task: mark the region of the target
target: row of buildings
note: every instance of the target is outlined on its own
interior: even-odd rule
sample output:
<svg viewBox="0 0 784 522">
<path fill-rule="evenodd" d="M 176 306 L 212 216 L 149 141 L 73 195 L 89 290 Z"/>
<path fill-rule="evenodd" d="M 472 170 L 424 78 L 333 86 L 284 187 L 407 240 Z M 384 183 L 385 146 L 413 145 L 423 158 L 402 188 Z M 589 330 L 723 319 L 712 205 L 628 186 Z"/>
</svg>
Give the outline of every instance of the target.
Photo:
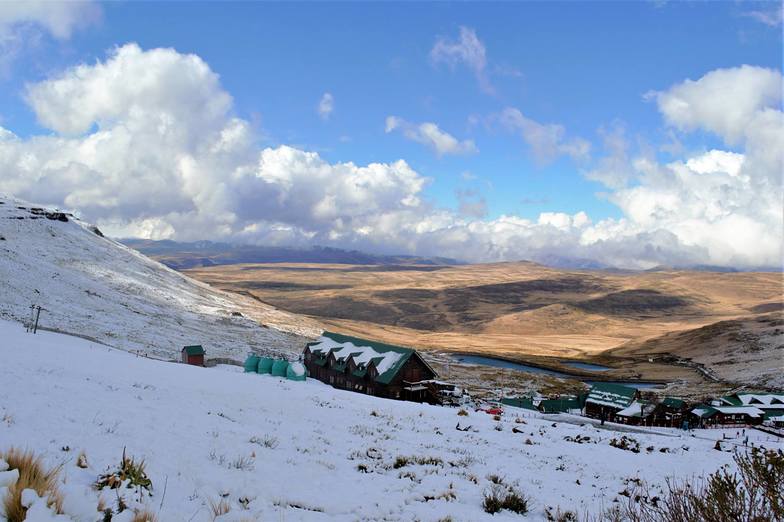
<svg viewBox="0 0 784 522">
<path fill-rule="evenodd" d="M 526 397 L 501 399 L 502 404 L 536 410 L 546 413 L 567 412 L 616 423 L 636 425 L 684 428 L 702 428 L 768 424 L 784 426 L 784 394 L 740 392 L 718 398 L 702 403 L 691 403 L 679 398 L 667 397 L 659 401 L 641 399 L 639 389 L 612 383 L 595 383 L 587 393 L 577 396 L 566 396 L 553 399 Z"/>
<path fill-rule="evenodd" d="M 739 392 L 702 403 L 689 403 L 679 398 L 669 397 L 656 401 L 643 399 L 638 389 L 613 383 L 595 383 L 588 392 L 576 396 L 503 398 L 500 402 L 505 405 L 551 413 L 567 412 L 621 424 L 686 428 L 697 428 L 768 424 L 784 427 L 784 394 Z M 307 377 L 316 379 L 334 387 L 385 398 L 434 403 L 448 403 L 462 395 L 462 390 L 451 384 L 439 381 L 435 371 L 416 350 L 331 332 L 324 332 L 319 339 L 306 345 L 302 359 Z M 200 346 L 187 346 L 182 349 L 182 361 L 189 364 L 204 365 L 204 349 Z M 260 368 L 265 360 L 253 361 Z M 270 373 L 253 368 L 261 373 Z"/>
</svg>

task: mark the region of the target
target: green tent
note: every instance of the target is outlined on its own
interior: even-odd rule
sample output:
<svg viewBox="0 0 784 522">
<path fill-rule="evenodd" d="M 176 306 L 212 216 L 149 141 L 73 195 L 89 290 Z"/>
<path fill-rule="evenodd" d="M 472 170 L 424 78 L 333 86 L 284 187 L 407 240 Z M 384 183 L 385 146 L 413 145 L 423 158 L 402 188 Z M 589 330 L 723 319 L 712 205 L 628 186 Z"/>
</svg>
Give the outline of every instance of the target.
<svg viewBox="0 0 784 522">
<path fill-rule="evenodd" d="M 259 357 L 254 354 L 249 355 L 244 364 L 244 372 L 255 372 L 259 361 Z"/>
<path fill-rule="evenodd" d="M 306 370 L 304 366 L 301 362 L 294 362 L 289 364 L 286 373 L 286 378 L 290 380 L 297 381 L 306 381 Z"/>
<path fill-rule="evenodd" d="M 262 374 L 270 374 L 272 370 L 273 363 L 273 359 L 268 357 L 263 357 L 259 359 L 257 369 L 257 373 Z"/>
<path fill-rule="evenodd" d="M 289 364 L 286 360 L 275 360 L 272 365 L 271 372 L 273 376 L 285 377 Z"/>
</svg>

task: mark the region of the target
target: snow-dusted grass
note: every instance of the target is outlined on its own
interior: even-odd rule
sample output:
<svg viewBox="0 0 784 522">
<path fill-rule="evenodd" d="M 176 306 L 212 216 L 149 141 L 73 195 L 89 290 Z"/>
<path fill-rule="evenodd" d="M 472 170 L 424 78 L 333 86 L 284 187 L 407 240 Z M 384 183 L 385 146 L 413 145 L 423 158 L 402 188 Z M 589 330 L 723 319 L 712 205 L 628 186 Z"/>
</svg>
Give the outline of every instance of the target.
<svg viewBox="0 0 784 522">
<path fill-rule="evenodd" d="M 71 217 L 67 222 L 51 220 L 32 212 L 30 203 L 0 196 L 0 318 L 24 321 L 31 316 L 30 305 L 42 305 L 41 327 L 87 337 L 124 350 L 139 351 L 158 358 L 178 358 L 183 345 L 203 344 L 209 357 L 232 357 L 241 361 L 250 350 L 271 353 L 289 353 L 300 348 L 304 338 L 273 328 L 262 327 L 256 320 L 272 325 L 285 323 L 288 330 L 311 336 L 317 333 L 303 320 L 295 320 L 284 313 L 236 295 L 224 293 L 172 270 L 115 241 L 96 234 L 91 226 Z"/>
<path fill-rule="evenodd" d="M 20 324 L 0 321 L 0 426 L 0 450 L 15 447 L 28 448 L 43 456 L 46 466 L 61 466 L 63 512 L 75 520 L 99 520 L 98 499 L 113 508 L 121 491 L 130 509 L 114 520 L 127 522 L 133 515 L 131 509 L 142 507 L 166 521 L 212 521 L 215 507 L 228 512 L 218 520 L 415 520 L 434 521 L 519 520 L 521 516 L 505 508 L 491 516 L 483 508 L 484 497 L 499 483 L 529 498 L 527 520 L 543 520 L 546 507 L 596 512 L 612 505 L 615 499 L 628 500 L 619 494 L 640 480 L 661 486 L 667 476 L 686 478 L 706 474 L 733 460 L 730 453 L 713 450 L 716 439 L 736 431 L 699 431 L 689 434 L 658 428 L 661 433 L 621 432 L 588 424 L 573 416 L 547 417 L 510 408 L 499 421 L 480 411 L 459 417 L 457 409 L 385 400 L 333 389 L 317 381 L 293 382 L 265 375 L 239 373 L 232 367 L 201 368 L 143 358 L 76 338 L 52 333 L 26 334 Z M 126 447 L 127 455 L 146 463 L 145 472 L 152 482 L 152 496 L 134 494 L 134 490 L 94 490 L 96 478 L 117 466 Z M 640 454 L 610 446 L 610 440 L 624 435 L 640 442 Z M 764 435 L 747 431 L 755 443 L 779 448 Z M 76 466 L 80 450 L 85 452 L 87 468 Z M 457 421 L 469 431 L 456 431 Z M 722 445 L 732 448 L 735 438 Z"/>
</svg>

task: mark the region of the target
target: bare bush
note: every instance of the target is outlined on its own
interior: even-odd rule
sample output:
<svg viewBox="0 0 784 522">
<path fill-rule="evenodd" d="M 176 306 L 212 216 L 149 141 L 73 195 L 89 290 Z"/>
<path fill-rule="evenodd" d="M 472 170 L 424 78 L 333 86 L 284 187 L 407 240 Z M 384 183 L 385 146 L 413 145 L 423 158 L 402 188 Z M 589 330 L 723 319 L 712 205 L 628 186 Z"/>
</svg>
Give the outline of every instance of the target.
<svg viewBox="0 0 784 522">
<path fill-rule="evenodd" d="M 627 505 L 620 512 L 603 514 L 601 520 L 607 522 L 617 520 L 637 522 L 784 522 L 784 452 L 754 448 L 750 453 L 736 453 L 734 457 L 739 472 L 731 472 L 725 467 L 697 482 L 667 480 L 667 490 L 661 498 L 651 495 L 645 486 L 640 486 L 631 494 Z"/>
</svg>

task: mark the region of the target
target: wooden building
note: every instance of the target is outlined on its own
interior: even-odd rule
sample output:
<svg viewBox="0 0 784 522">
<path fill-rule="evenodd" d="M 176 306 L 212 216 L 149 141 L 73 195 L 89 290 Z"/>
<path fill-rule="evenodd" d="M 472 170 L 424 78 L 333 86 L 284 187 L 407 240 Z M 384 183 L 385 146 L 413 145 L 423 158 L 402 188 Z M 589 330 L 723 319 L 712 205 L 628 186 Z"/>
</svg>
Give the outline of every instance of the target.
<svg viewBox="0 0 784 522">
<path fill-rule="evenodd" d="M 702 428 L 736 426 L 751 426 L 761 424 L 765 415 L 764 411 L 758 408 L 749 406 L 699 406 L 691 410 L 690 414 L 690 425 L 694 427 Z"/>
<path fill-rule="evenodd" d="M 653 424 L 653 420 L 652 415 L 656 406 L 648 402 L 638 400 L 634 400 L 627 408 L 615 412 L 614 417 L 614 422 L 623 424 L 648 426 Z"/>
<path fill-rule="evenodd" d="M 686 428 L 689 424 L 683 424 L 689 422 L 689 414 L 688 405 L 684 400 L 667 396 L 663 401 L 657 404 L 651 416 L 651 425 L 656 426 L 680 428 Z"/>
<path fill-rule="evenodd" d="M 182 362 L 187 364 L 199 366 L 204 366 L 205 351 L 201 345 L 192 345 L 183 347 L 182 352 Z"/>
<path fill-rule="evenodd" d="M 639 393 L 637 389 L 621 385 L 610 383 L 595 383 L 591 388 L 585 401 L 585 416 L 613 422 L 617 413 L 630 407 L 639 397 Z"/>
<path fill-rule="evenodd" d="M 303 359 L 309 377 L 317 379 L 334 387 L 386 398 L 409 400 L 420 402 L 439 402 L 438 398 L 433 392 L 433 388 L 422 381 L 431 381 L 437 377 L 436 373 L 415 350 L 411 349 L 325 331 L 318 340 L 307 344 L 303 353 Z"/>
</svg>

